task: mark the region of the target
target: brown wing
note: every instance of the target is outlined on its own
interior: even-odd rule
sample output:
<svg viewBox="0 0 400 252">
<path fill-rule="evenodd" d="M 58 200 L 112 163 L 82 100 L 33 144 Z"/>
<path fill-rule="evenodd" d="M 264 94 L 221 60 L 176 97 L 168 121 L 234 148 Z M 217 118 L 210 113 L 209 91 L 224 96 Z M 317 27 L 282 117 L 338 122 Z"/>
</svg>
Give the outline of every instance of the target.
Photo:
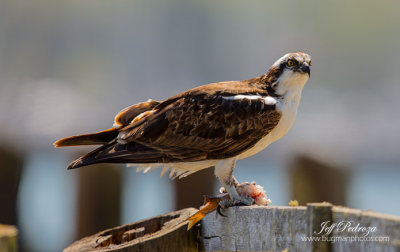
<svg viewBox="0 0 400 252">
<path fill-rule="evenodd" d="M 250 89 L 248 83 L 238 82 L 228 82 L 208 85 L 190 90 L 173 97 L 155 106 L 150 110 L 137 117 L 128 125 L 120 129 L 118 138 L 77 160 L 70 164 L 69 168 L 75 168 L 94 163 L 102 162 L 125 163 L 153 163 L 186 162 L 210 159 L 221 159 L 235 156 L 255 145 L 259 140 L 270 132 L 279 122 L 281 115 L 274 105 L 266 104 L 264 99 L 229 99 L 228 97 L 240 94 L 267 95 L 266 91 L 256 88 Z"/>
<path fill-rule="evenodd" d="M 137 124 L 128 126 L 121 131 L 119 138 L 121 142 L 129 143 L 133 142 L 162 151 L 173 161 L 193 161 L 207 159 L 218 159 L 232 157 L 250 148 L 273 129 L 279 121 L 281 115 L 274 105 L 265 104 L 265 99 L 242 99 L 238 100 L 228 99 L 224 96 L 216 94 L 216 95 L 201 94 L 194 96 L 182 97 L 160 110 L 156 111 Z"/>
<path fill-rule="evenodd" d="M 115 118 L 114 123 L 116 126 L 125 126 L 129 124 L 136 117 L 144 112 L 149 111 L 155 107 L 156 106 L 160 104 L 160 102 L 149 99 L 148 101 L 135 104 L 122 110 L 117 114 Z"/>
</svg>

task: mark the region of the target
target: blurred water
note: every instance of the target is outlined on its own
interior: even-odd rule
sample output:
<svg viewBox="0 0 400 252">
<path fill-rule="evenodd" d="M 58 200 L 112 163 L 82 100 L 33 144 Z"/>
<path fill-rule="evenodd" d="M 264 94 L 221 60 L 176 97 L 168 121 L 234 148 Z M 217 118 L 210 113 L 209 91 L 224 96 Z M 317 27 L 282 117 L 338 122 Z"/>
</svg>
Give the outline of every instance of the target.
<svg viewBox="0 0 400 252">
<path fill-rule="evenodd" d="M 141 173 L 136 173 L 136 167 L 126 167 L 123 172 L 124 174 L 123 189 L 121 201 L 122 203 L 121 224 L 124 224 L 137 221 L 143 219 L 152 217 L 175 210 L 175 201 L 174 196 L 175 192 L 173 183 L 168 178 L 168 174 L 161 178 L 160 177 L 160 170 L 149 172 L 145 174 Z"/>
<path fill-rule="evenodd" d="M 400 185 L 399 181 L 400 175 L 400 166 L 388 166 L 376 164 L 365 164 L 352 172 L 352 178 L 350 182 L 350 187 L 348 193 L 349 202 L 348 206 L 353 208 L 366 209 L 389 214 L 400 215 L 400 200 L 399 202 Z"/>
<path fill-rule="evenodd" d="M 47 152 L 33 152 L 28 155 L 22 176 L 19 190 L 18 201 L 18 216 L 19 220 L 18 227 L 23 247 L 29 251 L 33 251 L 50 252 L 59 251 L 64 248 L 75 239 L 76 223 L 76 205 L 77 183 L 76 178 L 73 173 L 67 173 L 67 169 L 60 169 L 60 167 L 65 167 L 66 160 L 63 155 L 55 153 L 51 155 Z"/>
</svg>

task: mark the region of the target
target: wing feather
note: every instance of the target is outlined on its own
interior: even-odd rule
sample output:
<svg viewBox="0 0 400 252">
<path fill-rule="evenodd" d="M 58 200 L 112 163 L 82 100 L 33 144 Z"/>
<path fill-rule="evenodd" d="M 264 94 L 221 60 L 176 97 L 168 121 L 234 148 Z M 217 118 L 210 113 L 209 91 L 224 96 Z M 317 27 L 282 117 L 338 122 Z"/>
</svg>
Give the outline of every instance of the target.
<svg viewBox="0 0 400 252">
<path fill-rule="evenodd" d="M 206 158 L 225 158 L 233 156 L 253 146 L 259 140 L 270 132 L 277 124 L 281 116 L 275 105 L 265 104 L 265 100 L 261 98 L 255 100 L 243 99 L 239 100 L 229 99 L 224 99 L 222 96 L 205 94 L 192 97 L 183 97 L 171 103 L 162 109 L 155 112 L 137 124 L 128 126 L 122 130 L 120 137 L 123 142 L 135 142 L 143 144 L 151 148 L 154 147 L 163 146 L 163 151 L 168 155 L 176 155 L 178 150 L 180 161 L 190 161 L 206 154 Z M 192 150 L 188 152 L 187 151 L 182 154 L 183 150 Z"/>
<path fill-rule="evenodd" d="M 190 162 L 211 159 L 222 159 L 235 156 L 252 147 L 272 130 L 279 122 L 281 115 L 275 104 L 267 103 L 263 97 L 268 96 L 268 91 L 248 83 L 256 79 L 245 82 L 226 82 L 207 85 L 193 89 L 177 95 L 163 102 L 149 101 L 131 106 L 120 112 L 115 119 L 115 123 L 118 128 L 119 133 L 117 138 L 73 162 L 69 165 L 70 169 L 101 162 L 116 163 L 157 163 Z M 254 99 L 237 99 L 232 97 L 237 95 L 241 96 L 248 95 L 260 98 Z"/>
<path fill-rule="evenodd" d="M 116 116 L 114 120 L 114 125 L 117 126 L 125 126 L 129 124 L 134 119 L 141 114 L 152 109 L 156 106 L 160 104 L 160 102 L 149 99 L 148 101 L 135 104 L 124 109 L 119 112 Z"/>
</svg>

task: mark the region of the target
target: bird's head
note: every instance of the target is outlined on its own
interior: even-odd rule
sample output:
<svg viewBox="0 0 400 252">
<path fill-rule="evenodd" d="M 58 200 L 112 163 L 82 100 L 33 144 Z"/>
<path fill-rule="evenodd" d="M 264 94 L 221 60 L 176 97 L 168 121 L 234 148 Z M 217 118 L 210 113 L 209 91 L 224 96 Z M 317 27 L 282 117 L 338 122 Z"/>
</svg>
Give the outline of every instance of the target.
<svg viewBox="0 0 400 252">
<path fill-rule="evenodd" d="M 285 94 L 290 95 L 297 91 L 301 91 L 304 85 L 310 76 L 310 69 L 312 65 L 312 61 L 310 55 L 300 52 L 295 52 L 293 53 L 289 53 L 285 55 L 276 61 L 270 68 L 265 76 L 267 81 L 275 90 L 278 95 L 283 95 Z"/>
</svg>

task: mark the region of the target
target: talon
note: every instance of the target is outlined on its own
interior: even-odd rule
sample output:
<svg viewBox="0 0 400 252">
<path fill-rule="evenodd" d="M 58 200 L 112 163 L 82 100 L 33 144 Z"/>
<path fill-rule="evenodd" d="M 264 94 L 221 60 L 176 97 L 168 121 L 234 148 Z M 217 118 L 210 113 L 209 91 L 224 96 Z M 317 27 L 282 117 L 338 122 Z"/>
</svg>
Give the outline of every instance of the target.
<svg viewBox="0 0 400 252">
<path fill-rule="evenodd" d="M 222 214 L 221 209 L 222 211 L 222 208 L 219 204 L 217 207 L 217 212 L 220 216 L 224 217 L 228 217 L 226 215 Z"/>
<path fill-rule="evenodd" d="M 220 201 L 218 205 L 221 209 L 225 209 L 235 205 L 235 201 L 231 199 L 224 199 Z"/>
<path fill-rule="evenodd" d="M 221 201 L 220 202 L 218 205 L 221 209 L 225 209 L 230 207 L 233 206 L 249 206 L 253 204 L 254 203 L 254 199 L 250 197 L 242 197 L 238 199 L 225 199 Z"/>
</svg>

